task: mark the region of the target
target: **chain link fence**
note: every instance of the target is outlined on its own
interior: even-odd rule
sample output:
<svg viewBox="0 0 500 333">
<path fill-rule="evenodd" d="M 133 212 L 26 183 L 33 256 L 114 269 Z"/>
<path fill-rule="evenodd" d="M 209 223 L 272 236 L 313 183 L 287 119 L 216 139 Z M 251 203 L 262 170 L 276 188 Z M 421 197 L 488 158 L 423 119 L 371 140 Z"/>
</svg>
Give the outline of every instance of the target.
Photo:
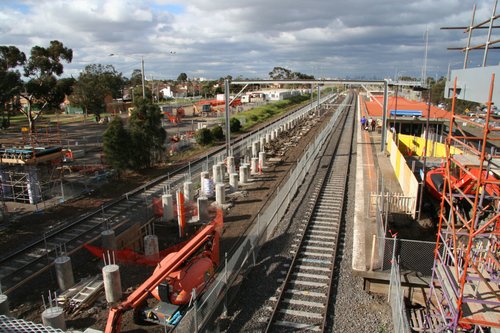
<svg viewBox="0 0 500 333">
<path fill-rule="evenodd" d="M 377 198 L 375 206 L 375 215 L 377 234 L 374 241 L 376 242 L 375 246 L 376 252 L 372 254 L 372 258 L 371 267 L 375 270 L 385 271 L 390 270 L 393 256 L 398 257 L 401 269 L 405 270 L 418 272 L 424 276 L 431 276 L 434 259 L 435 242 L 422 241 L 406 239 L 401 239 L 394 237 L 387 237 L 392 235 L 388 227 L 388 220 L 394 206 L 390 200 L 386 200 L 388 196 L 380 194 Z"/>
</svg>

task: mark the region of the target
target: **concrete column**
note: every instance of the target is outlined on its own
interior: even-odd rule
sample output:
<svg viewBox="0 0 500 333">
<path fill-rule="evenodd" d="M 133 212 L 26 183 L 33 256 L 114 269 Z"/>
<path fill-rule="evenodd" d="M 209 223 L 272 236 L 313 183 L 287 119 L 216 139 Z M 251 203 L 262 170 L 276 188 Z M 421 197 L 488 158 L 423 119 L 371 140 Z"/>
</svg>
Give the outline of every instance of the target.
<svg viewBox="0 0 500 333">
<path fill-rule="evenodd" d="M 236 173 L 231 173 L 229 178 L 229 182 L 230 186 L 233 191 L 237 191 L 238 189 L 238 174 Z"/>
<path fill-rule="evenodd" d="M 9 303 L 8 296 L 4 294 L 0 294 L 0 315 L 4 315 L 8 317 L 10 317 L 11 316 L 9 308 Z"/>
<path fill-rule="evenodd" d="M 163 222 L 167 222 L 173 220 L 174 216 L 173 203 L 173 198 L 171 194 L 163 194 L 162 197 L 163 215 L 162 220 Z"/>
<path fill-rule="evenodd" d="M 220 182 L 224 182 L 225 176 L 225 172 L 226 166 L 224 162 L 220 162 L 216 165 L 218 165 L 218 167 L 220 178 Z"/>
<path fill-rule="evenodd" d="M 248 167 L 246 164 L 239 166 L 239 182 L 243 184 L 247 183 L 248 181 Z"/>
<path fill-rule="evenodd" d="M 275 130 L 271 130 L 270 135 L 270 140 L 273 141 L 275 140 Z"/>
<path fill-rule="evenodd" d="M 276 140 L 277 138 L 278 140 L 279 134 L 279 129 L 275 129 L 274 131 L 275 135 L 274 134 Z"/>
<path fill-rule="evenodd" d="M 266 160 L 266 153 L 264 152 L 260 152 L 259 155 L 259 165 L 262 170 L 265 166 Z"/>
<path fill-rule="evenodd" d="M 225 184 L 223 183 L 217 183 L 216 186 L 216 200 L 217 204 L 222 205 L 225 203 Z"/>
<path fill-rule="evenodd" d="M 265 150 L 265 145 L 266 141 L 264 136 L 260 138 L 260 149 L 259 151 L 261 152 Z"/>
<path fill-rule="evenodd" d="M 209 177 L 209 172 L 205 171 L 204 171 L 200 173 L 200 195 L 204 194 L 205 193 L 203 185 L 204 185 L 204 179 L 210 178 Z"/>
<path fill-rule="evenodd" d="M 220 170 L 220 168 L 218 164 L 212 166 L 212 173 L 213 177 L 212 177 L 215 183 L 221 182 L 222 181 L 221 178 L 222 178 L 219 172 Z"/>
<path fill-rule="evenodd" d="M 151 259 L 158 259 L 159 257 L 159 246 L 158 237 L 155 235 L 146 235 L 144 238 L 144 252 L 145 256 Z"/>
<path fill-rule="evenodd" d="M 271 140 L 271 136 L 270 133 L 266 133 L 265 136 L 265 142 L 266 144 L 270 144 Z"/>
<path fill-rule="evenodd" d="M 259 173 L 258 164 L 259 158 L 257 157 L 253 157 L 251 161 L 251 174 L 257 174 Z"/>
<path fill-rule="evenodd" d="M 260 142 L 258 141 L 254 141 L 252 145 L 252 157 L 254 157 L 258 156 L 258 152 L 260 151 Z"/>
<path fill-rule="evenodd" d="M 226 161 L 227 173 L 230 174 L 234 173 L 235 172 L 235 168 L 234 157 L 232 156 L 228 156 Z"/>
<path fill-rule="evenodd" d="M 121 280 L 119 266 L 115 264 L 110 264 L 112 265 L 107 265 L 102 268 L 103 277 L 105 294 L 106 300 L 109 303 L 114 303 L 120 301 L 122 294 L 121 284 Z"/>
<path fill-rule="evenodd" d="M 116 250 L 117 248 L 116 243 L 116 239 L 114 230 L 110 229 L 109 230 L 105 230 L 101 232 L 101 243 L 103 248 L 109 250 Z"/>
<path fill-rule="evenodd" d="M 55 259 L 54 263 L 58 285 L 61 291 L 66 291 L 75 284 L 74 277 L 72 269 L 71 258 L 68 256 L 60 256 Z"/>
<path fill-rule="evenodd" d="M 183 183 L 184 195 L 186 201 L 192 201 L 194 196 L 193 195 L 193 184 L 191 181 L 187 181 Z"/>
<path fill-rule="evenodd" d="M 54 306 L 56 307 L 50 307 L 46 309 L 42 312 L 42 323 L 44 326 L 48 326 L 65 331 L 66 327 L 64 311 L 62 307 Z"/>
<path fill-rule="evenodd" d="M 198 197 L 197 201 L 198 207 L 198 220 L 201 221 L 207 221 L 209 220 L 208 205 L 208 198 L 206 197 Z"/>
</svg>

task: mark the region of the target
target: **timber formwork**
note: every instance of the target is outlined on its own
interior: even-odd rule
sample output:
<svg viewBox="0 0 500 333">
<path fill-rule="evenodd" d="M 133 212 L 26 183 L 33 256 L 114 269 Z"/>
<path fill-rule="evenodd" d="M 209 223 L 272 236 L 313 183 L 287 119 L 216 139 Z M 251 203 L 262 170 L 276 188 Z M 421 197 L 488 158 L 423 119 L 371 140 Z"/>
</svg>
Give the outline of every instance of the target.
<svg viewBox="0 0 500 333">
<path fill-rule="evenodd" d="M 453 98 L 449 134 L 447 140 L 446 172 L 439 221 L 433 271 L 428 306 L 429 313 L 427 323 L 440 323 L 426 328 L 428 332 L 490 332 L 491 327 L 500 329 L 500 264 L 499 260 L 500 246 L 500 191 L 500 155 L 495 147 L 500 140 L 499 129 L 493 120 L 491 102 L 495 78 L 492 74 L 488 106 L 484 124 L 475 122 L 455 113 L 455 97 Z M 470 180 L 466 187 L 456 181 L 456 174 Z M 451 147 L 459 148 L 462 154 L 450 154 Z M 456 93 L 456 78 L 454 88 Z"/>
</svg>

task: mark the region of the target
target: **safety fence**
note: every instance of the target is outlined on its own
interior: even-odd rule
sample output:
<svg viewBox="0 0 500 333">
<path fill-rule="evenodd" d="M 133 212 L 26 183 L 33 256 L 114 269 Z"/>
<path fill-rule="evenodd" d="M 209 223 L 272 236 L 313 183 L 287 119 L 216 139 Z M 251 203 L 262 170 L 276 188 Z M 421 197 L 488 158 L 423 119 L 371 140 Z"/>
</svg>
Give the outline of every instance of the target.
<svg viewBox="0 0 500 333">
<path fill-rule="evenodd" d="M 395 213 L 391 209 L 390 201 L 385 199 L 384 195 L 380 195 L 376 202 L 375 211 L 377 235 L 373 239 L 371 260 L 370 267 L 374 270 L 378 270 L 385 271 L 391 269 L 392 259 L 394 255 L 399 257 L 399 263 L 402 269 L 418 272 L 425 276 L 431 276 L 434 259 L 435 242 L 431 242 L 396 238 L 396 234 L 389 229 L 389 215 Z M 413 221 L 409 223 L 418 223 Z"/>
<path fill-rule="evenodd" d="M 391 275 L 390 273 L 389 300 L 392 311 L 392 316 L 394 328 L 394 332 L 403 333 L 411 333 L 412 331 L 408 321 L 406 307 L 404 299 L 404 291 L 401 285 L 400 267 L 398 261 L 397 257 L 393 256 L 392 258 Z"/>
<path fill-rule="evenodd" d="M 398 211 L 402 212 L 406 214 L 412 215 L 415 210 L 416 202 L 416 197 L 411 196 L 407 196 L 401 193 L 392 193 L 387 192 L 383 193 L 370 193 L 370 206 L 372 213 L 377 204 L 381 205 L 386 208 L 390 211 Z"/>
<path fill-rule="evenodd" d="M 239 276 L 254 265 L 261 246 L 271 237 L 276 226 L 283 217 L 291 201 L 323 146 L 342 112 L 348 106 L 345 99 L 340 105 L 333 117 L 313 142 L 309 145 L 304 154 L 288 177 L 286 183 L 271 194 L 274 198 L 264 211 L 257 215 L 257 220 L 249 230 L 246 237 L 229 258 L 226 253 L 225 261 L 220 267 L 215 279 L 206 292 L 193 303 L 193 307 L 187 312 L 176 328 L 175 332 L 197 332 L 202 329 L 213 315 L 224 312 L 227 308 L 228 301 L 236 295 L 237 289 L 234 285 Z"/>
</svg>

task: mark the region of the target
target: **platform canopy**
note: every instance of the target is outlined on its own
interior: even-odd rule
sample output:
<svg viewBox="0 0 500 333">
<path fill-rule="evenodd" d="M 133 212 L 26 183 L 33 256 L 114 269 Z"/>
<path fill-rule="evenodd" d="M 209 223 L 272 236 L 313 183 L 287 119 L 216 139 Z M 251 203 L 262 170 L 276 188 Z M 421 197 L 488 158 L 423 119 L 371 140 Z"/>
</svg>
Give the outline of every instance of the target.
<svg viewBox="0 0 500 333">
<path fill-rule="evenodd" d="M 394 116 L 413 117 L 421 117 L 422 115 L 422 111 L 418 110 L 390 110 L 390 115 L 392 116 L 396 115 Z"/>
</svg>

